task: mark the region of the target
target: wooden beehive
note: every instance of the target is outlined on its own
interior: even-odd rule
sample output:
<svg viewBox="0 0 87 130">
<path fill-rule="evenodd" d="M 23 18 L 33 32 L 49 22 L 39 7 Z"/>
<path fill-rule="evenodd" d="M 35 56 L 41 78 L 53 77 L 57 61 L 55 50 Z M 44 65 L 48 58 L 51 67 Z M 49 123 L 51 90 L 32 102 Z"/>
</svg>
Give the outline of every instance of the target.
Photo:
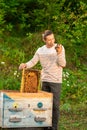
<svg viewBox="0 0 87 130">
<path fill-rule="evenodd" d="M 21 87 L 20 92 L 25 92 L 32 93 L 36 93 L 38 90 L 38 86 L 39 82 L 40 74 L 39 70 L 31 69 L 23 69 L 22 74 Z"/>
<path fill-rule="evenodd" d="M 36 93 L 22 93 L 14 91 L 1 91 L 0 94 L 0 123 L 0 127 L 5 128 L 12 128 L 35 127 L 51 127 L 52 125 L 52 107 L 53 97 L 52 93 L 48 93 L 43 91 L 39 91 Z"/>
</svg>

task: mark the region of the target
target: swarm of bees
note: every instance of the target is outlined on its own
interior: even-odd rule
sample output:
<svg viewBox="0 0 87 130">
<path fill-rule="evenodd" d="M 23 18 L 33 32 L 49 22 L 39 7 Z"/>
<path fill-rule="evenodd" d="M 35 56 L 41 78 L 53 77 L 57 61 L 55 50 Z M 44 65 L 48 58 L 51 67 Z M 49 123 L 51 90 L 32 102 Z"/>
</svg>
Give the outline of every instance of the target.
<svg viewBox="0 0 87 130">
<path fill-rule="evenodd" d="M 40 76 L 40 72 L 38 70 L 32 69 L 23 69 L 22 74 L 21 87 L 20 92 L 34 93 L 36 93 L 38 90 L 39 80 Z"/>
</svg>

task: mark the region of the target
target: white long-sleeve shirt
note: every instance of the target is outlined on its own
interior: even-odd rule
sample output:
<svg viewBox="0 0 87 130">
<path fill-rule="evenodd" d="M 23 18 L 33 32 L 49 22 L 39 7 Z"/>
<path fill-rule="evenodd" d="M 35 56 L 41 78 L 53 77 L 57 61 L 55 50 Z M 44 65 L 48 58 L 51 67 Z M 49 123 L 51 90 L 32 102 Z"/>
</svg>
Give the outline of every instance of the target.
<svg viewBox="0 0 87 130">
<path fill-rule="evenodd" d="M 54 44 L 54 46 L 50 48 L 47 48 L 46 45 L 43 46 L 39 48 L 38 49 L 33 57 L 30 61 L 25 64 L 27 64 L 27 68 L 31 68 L 36 65 L 39 60 L 42 67 L 41 75 L 41 79 L 42 81 L 51 82 L 58 83 L 62 83 L 62 72 L 63 68 L 66 64 L 65 54 L 65 50 L 63 46 L 62 47 L 62 52 L 59 54 L 58 55 L 55 49 L 56 44 Z"/>
</svg>

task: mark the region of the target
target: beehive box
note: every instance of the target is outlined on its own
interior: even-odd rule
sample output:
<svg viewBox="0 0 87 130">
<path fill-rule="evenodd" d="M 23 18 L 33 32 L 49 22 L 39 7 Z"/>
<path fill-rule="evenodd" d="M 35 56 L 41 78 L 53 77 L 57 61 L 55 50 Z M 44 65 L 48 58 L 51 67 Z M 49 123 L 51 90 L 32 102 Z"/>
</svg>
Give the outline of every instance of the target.
<svg viewBox="0 0 87 130">
<path fill-rule="evenodd" d="M 4 128 L 8 128 L 31 127 L 51 127 L 52 125 L 52 107 L 53 97 L 52 93 L 48 93 L 43 91 L 39 91 L 36 93 L 23 93 L 11 91 L 7 92 L 6 90 L 5 92 L 1 91 L 0 94 L 0 127 Z"/>
</svg>

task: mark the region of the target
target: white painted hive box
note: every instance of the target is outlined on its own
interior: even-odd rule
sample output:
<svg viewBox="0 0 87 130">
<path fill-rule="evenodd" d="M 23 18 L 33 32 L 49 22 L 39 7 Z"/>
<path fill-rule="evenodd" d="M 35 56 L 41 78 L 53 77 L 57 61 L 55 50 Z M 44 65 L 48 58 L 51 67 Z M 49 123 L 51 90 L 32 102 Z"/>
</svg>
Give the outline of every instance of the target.
<svg viewBox="0 0 87 130">
<path fill-rule="evenodd" d="M 9 128 L 26 127 L 51 127 L 52 125 L 52 109 L 53 97 L 52 93 L 48 93 L 43 91 L 39 91 L 36 93 L 23 93 L 17 92 L 11 91 L 13 92 L 0 92 L 0 127 L 5 128 Z"/>
</svg>

